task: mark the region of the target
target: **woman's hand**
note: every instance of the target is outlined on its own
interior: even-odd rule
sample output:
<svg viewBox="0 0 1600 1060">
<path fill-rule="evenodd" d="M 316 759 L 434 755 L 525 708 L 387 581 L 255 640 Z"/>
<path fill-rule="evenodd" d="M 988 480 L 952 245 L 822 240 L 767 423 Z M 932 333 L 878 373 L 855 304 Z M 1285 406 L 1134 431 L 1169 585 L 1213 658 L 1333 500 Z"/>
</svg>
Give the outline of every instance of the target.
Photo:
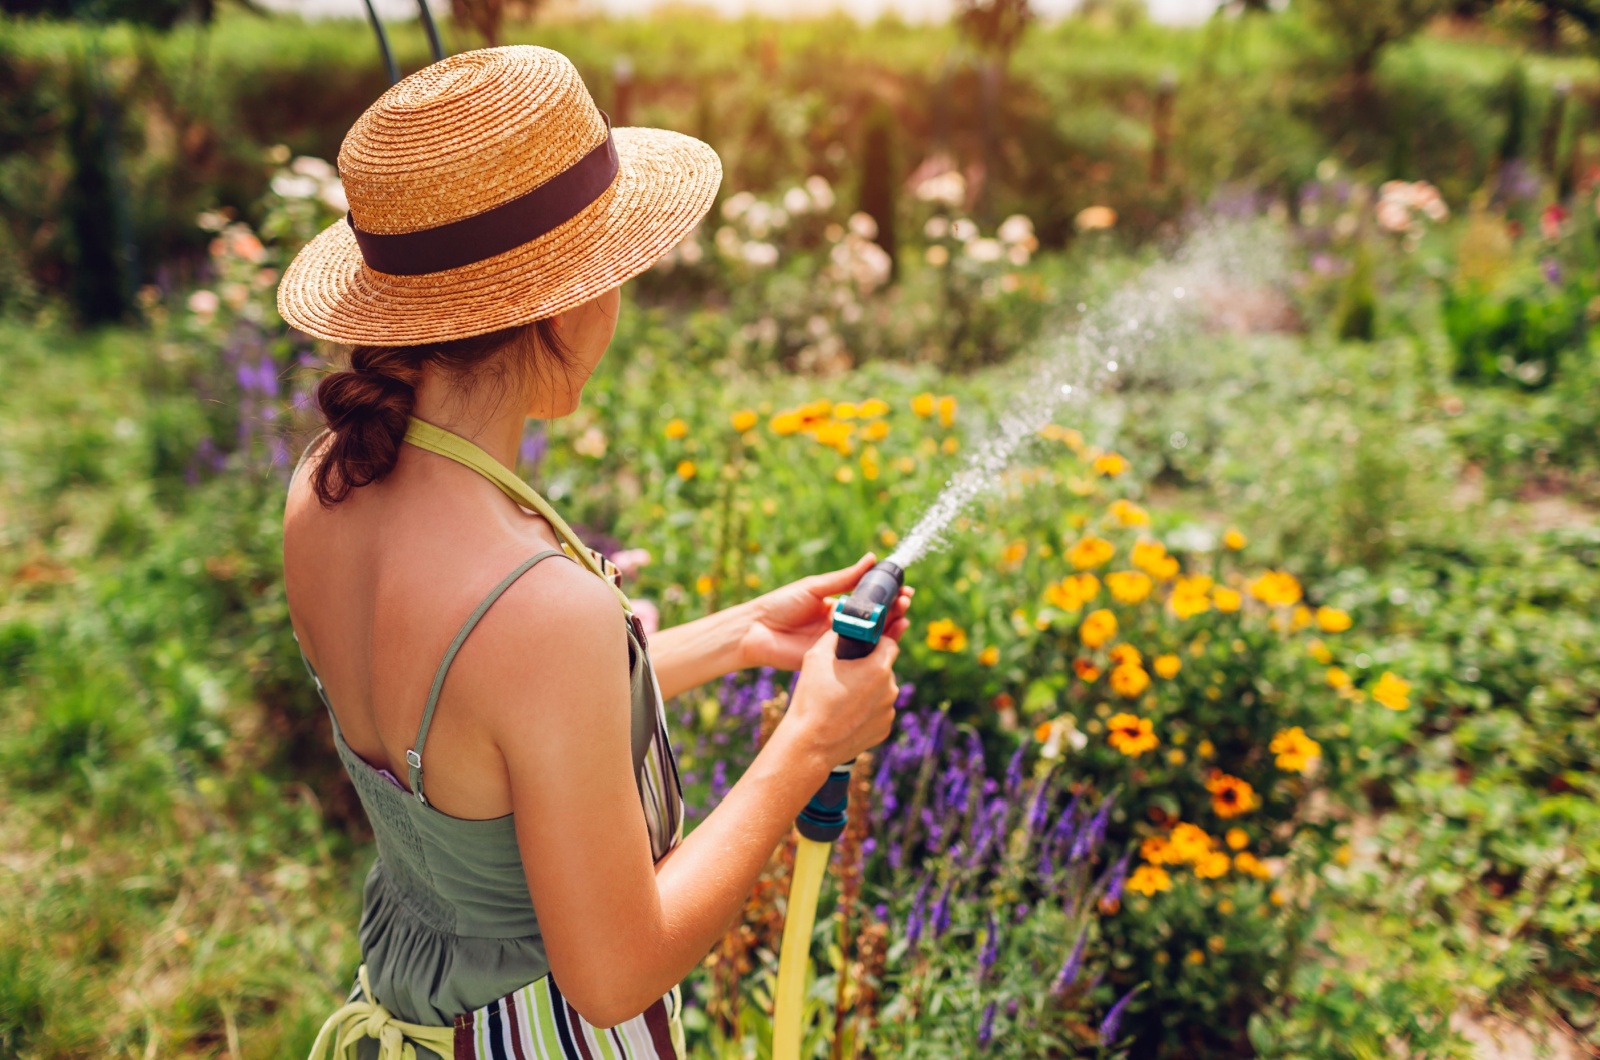
<svg viewBox="0 0 1600 1060">
<path fill-rule="evenodd" d="M 739 645 L 743 667 L 768 666 L 787 671 L 799 671 L 804 655 L 831 626 L 832 608 L 826 597 L 850 592 L 876 561 L 874 553 L 869 552 L 850 567 L 802 578 L 748 601 L 750 625 Z M 885 622 L 885 636 L 898 640 L 910 624 L 905 616 L 915 589 L 906 586 L 891 606 Z"/>
</svg>

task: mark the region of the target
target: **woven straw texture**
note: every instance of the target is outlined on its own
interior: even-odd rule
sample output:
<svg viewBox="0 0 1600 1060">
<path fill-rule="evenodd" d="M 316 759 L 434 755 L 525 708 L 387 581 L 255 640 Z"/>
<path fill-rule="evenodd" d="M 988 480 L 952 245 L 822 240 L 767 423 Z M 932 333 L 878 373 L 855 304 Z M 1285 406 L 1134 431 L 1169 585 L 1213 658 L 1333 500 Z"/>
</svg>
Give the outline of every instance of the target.
<svg viewBox="0 0 1600 1060">
<path fill-rule="evenodd" d="M 539 319 L 576 307 L 645 270 L 693 229 L 712 205 L 721 177 L 721 163 L 711 147 L 692 137 L 653 128 L 613 129 L 620 170 L 610 188 L 570 220 L 529 243 L 467 266 L 405 277 L 367 268 L 353 233 L 342 218 L 308 243 L 287 268 L 277 291 L 280 314 L 292 325 L 314 336 L 345 343 L 407 345 L 467 337 Z M 557 52 L 529 45 L 465 51 L 401 79 L 364 112 L 348 132 L 337 160 L 353 218 L 363 231 L 390 235 L 431 228 L 483 212 L 537 188 L 579 160 L 606 138 L 605 122 L 569 59 Z"/>
</svg>

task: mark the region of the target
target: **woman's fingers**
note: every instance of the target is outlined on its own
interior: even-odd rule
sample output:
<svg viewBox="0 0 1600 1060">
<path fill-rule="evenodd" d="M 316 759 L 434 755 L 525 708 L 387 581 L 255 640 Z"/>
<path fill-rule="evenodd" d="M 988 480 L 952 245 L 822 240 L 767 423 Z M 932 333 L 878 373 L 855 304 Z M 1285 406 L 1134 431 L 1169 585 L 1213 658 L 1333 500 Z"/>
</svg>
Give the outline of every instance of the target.
<svg viewBox="0 0 1600 1060">
<path fill-rule="evenodd" d="M 884 635 L 898 642 L 901 637 L 910 627 L 910 623 L 908 619 L 902 617 L 889 623 L 886 628 Z"/>
</svg>

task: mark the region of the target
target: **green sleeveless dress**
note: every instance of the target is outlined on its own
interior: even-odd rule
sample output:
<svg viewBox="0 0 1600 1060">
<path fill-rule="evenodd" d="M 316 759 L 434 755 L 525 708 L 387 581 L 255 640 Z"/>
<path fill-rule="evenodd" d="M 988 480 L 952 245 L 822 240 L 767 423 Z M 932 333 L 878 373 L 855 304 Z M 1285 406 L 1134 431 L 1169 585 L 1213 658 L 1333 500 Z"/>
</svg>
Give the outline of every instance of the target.
<svg viewBox="0 0 1600 1060">
<path fill-rule="evenodd" d="M 364 760 L 346 744 L 321 683 L 307 659 L 306 666 L 333 720 L 334 743 L 374 829 L 378 856 L 365 882 L 359 936 L 364 965 L 345 1005 L 328 1018 L 313 1054 L 369 1060 L 504 1060 L 664 1058 L 684 1056 L 679 985 L 631 1020 L 603 1030 L 588 1024 L 562 996 L 550 970 L 523 869 L 511 814 L 488 820 L 463 819 L 441 812 L 427 801 L 424 784 L 425 744 L 442 686 L 455 655 L 483 615 L 522 574 L 550 556 L 576 560 L 611 583 L 623 605 L 631 670 L 632 758 L 653 855 L 657 862 L 682 839 L 683 807 L 681 784 L 642 624 L 621 592 L 619 571 L 598 553 L 587 548 L 540 496 L 481 449 L 456 435 L 414 419 L 406 440 L 484 473 L 513 499 L 547 517 L 562 540 L 562 550 L 541 550 L 508 573 L 464 622 L 438 665 L 414 744 L 406 753 L 408 784 Z"/>
</svg>

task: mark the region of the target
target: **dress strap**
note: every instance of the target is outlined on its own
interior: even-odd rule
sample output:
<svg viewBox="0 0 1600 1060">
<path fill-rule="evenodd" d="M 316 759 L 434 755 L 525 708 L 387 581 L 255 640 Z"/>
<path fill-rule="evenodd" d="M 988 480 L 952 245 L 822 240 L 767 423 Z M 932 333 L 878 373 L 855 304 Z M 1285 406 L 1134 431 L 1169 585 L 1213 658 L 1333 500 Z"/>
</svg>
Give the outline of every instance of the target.
<svg viewBox="0 0 1600 1060">
<path fill-rule="evenodd" d="M 440 693 L 450 666 L 465 640 L 486 612 L 513 583 L 536 564 L 548 556 L 565 556 L 564 551 L 548 549 L 534 555 L 523 562 L 490 591 L 464 623 L 449 646 L 438 668 L 428 696 L 413 747 L 405 751 L 410 789 L 420 802 L 427 804 L 423 789 L 422 754 Z"/>
<path fill-rule="evenodd" d="M 628 616 L 634 612 L 625 594 L 605 573 L 588 549 L 561 516 L 531 487 L 488 453 L 468 439 L 411 416 L 404 440 L 421 448 L 456 461 L 484 475 L 514 501 L 538 513 L 551 523 L 558 535 L 568 546 L 573 558 L 611 585 Z"/>
</svg>

